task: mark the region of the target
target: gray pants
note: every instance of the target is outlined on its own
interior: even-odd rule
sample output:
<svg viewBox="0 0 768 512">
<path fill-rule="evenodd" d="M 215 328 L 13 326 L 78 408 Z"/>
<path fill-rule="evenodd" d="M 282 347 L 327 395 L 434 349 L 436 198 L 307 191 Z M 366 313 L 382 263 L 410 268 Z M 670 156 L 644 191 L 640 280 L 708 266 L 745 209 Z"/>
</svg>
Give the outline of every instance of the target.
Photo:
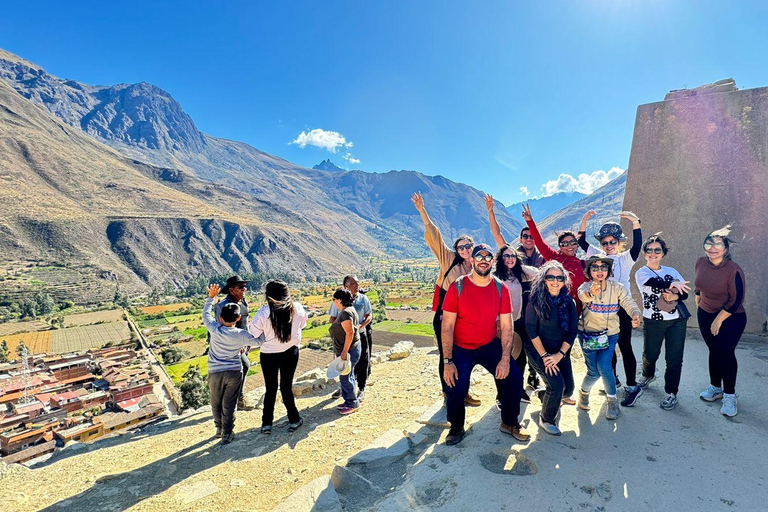
<svg viewBox="0 0 768 512">
<path fill-rule="evenodd" d="M 212 413 L 215 426 L 221 429 L 223 435 L 227 435 L 233 431 L 235 421 L 236 407 L 242 383 L 242 374 L 241 370 L 218 372 L 208 374 L 208 381 L 210 392 Z"/>
</svg>

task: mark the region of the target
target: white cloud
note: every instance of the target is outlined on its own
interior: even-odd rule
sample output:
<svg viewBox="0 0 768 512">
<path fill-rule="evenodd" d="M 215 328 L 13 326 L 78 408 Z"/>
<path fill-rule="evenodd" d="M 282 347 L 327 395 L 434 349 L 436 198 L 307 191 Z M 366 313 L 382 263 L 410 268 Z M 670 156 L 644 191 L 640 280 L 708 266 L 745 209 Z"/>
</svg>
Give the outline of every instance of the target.
<svg viewBox="0 0 768 512">
<path fill-rule="evenodd" d="M 307 132 L 303 131 L 290 143 L 297 145 L 303 149 L 308 145 L 325 149 L 335 154 L 340 147 L 349 148 L 353 147 L 353 143 L 349 141 L 341 134 L 335 131 L 328 131 L 321 129 L 314 129 Z"/>
<path fill-rule="evenodd" d="M 523 186 L 519 188 L 521 194 L 525 196 L 526 198 L 530 196 L 530 193 L 528 188 Z"/>
<path fill-rule="evenodd" d="M 562 174 L 555 180 L 551 180 L 542 185 L 542 193 L 544 197 L 550 196 L 560 192 L 580 192 L 584 194 L 591 194 L 596 190 L 622 174 L 626 171 L 618 167 L 614 167 L 607 171 L 599 170 L 595 171 L 590 174 L 582 173 L 576 178 L 569 174 Z"/>
<path fill-rule="evenodd" d="M 351 153 L 347 152 L 342 158 L 351 164 L 359 164 L 361 159 L 357 159 L 353 157 Z"/>
</svg>

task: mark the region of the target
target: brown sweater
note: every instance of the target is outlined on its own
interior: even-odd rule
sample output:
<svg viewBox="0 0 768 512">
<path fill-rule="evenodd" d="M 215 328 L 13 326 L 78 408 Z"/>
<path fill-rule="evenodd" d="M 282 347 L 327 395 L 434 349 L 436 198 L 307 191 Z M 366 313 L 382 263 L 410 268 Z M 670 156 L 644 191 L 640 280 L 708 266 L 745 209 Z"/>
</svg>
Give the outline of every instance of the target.
<svg viewBox="0 0 768 512">
<path fill-rule="evenodd" d="M 468 274 L 472 269 L 471 263 L 463 262 L 451 268 L 455 255 L 454 251 L 445 244 L 441 233 L 437 226 L 432 222 L 425 229 L 425 241 L 437 258 L 440 266 L 439 276 L 437 276 L 436 285 L 447 291 L 449 287 L 458 277 Z M 451 269 L 446 276 L 449 267 Z"/>
<path fill-rule="evenodd" d="M 713 265 L 707 257 L 701 257 L 696 261 L 694 285 L 696 294 L 699 298 L 699 307 L 708 313 L 715 314 L 724 309 L 732 314 L 744 313 L 743 301 L 745 294 L 745 280 L 743 270 L 733 261 L 727 260 L 717 266 Z"/>
</svg>

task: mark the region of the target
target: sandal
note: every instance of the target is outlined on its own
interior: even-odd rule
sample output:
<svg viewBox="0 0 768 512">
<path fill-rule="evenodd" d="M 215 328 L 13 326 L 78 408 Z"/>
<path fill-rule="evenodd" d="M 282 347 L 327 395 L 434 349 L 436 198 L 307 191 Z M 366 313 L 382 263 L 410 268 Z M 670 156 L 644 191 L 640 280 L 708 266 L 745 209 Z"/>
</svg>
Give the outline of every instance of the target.
<svg viewBox="0 0 768 512">
<path fill-rule="evenodd" d="M 261 427 L 261 433 L 265 435 L 270 435 L 272 430 L 272 426 L 270 425 L 266 425 Z"/>
</svg>

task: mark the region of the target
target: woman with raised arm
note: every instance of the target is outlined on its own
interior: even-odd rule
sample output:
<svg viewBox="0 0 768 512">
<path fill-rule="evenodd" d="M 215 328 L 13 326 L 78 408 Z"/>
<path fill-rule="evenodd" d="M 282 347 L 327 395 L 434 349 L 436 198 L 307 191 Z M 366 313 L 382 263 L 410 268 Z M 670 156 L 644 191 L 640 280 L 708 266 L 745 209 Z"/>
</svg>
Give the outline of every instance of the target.
<svg viewBox="0 0 768 512">
<path fill-rule="evenodd" d="M 672 410 L 677 403 L 677 396 L 681 374 L 686 333 L 687 319 L 690 315 L 682 302 L 687 298 L 690 287 L 677 270 L 671 267 L 662 266 L 662 260 L 668 252 L 667 245 L 658 232 L 646 239 L 642 247 L 647 263 L 635 273 L 635 280 L 643 299 L 643 332 L 644 338 L 642 376 L 637 385 L 644 389 L 655 380 L 656 363 L 660 355 L 662 343 L 665 347 L 666 370 L 665 375 L 665 396 L 660 405 L 661 409 Z"/>
<path fill-rule="evenodd" d="M 577 334 L 578 317 L 575 304 L 569 293 L 569 286 L 572 286 L 569 275 L 561 263 L 549 260 L 540 270 L 533 282 L 530 299 L 525 312 L 525 324 L 529 340 L 524 346 L 528 359 L 545 383 L 546 388 L 543 395 L 539 426 L 550 435 L 561 435 L 560 431 L 556 424 L 557 413 L 564 398 L 570 398 L 574 390 L 574 382 L 570 356 L 570 351 Z"/>
<path fill-rule="evenodd" d="M 623 232 L 620 224 L 611 222 L 604 224 L 594 236 L 600 244 L 600 249 L 589 244 L 586 238 L 587 222 L 597 213 L 593 210 L 589 210 L 584 216 L 581 222 L 578 233 L 580 246 L 586 253 L 587 258 L 600 254 L 604 254 L 613 261 L 612 266 L 612 275 L 608 280 L 620 283 L 630 293 L 630 273 L 632 268 L 638 260 L 643 240 L 639 217 L 632 212 L 624 211 L 619 213 L 620 218 L 631 221 L 633 225 L 632 247 L 627 251 L 624 246 L 627 238 Z M 620 326 L 618 337 L 618 346 L 622 356 L 622 360 L 625 372 L 626 384 L 621 405 L 625 407 L 633 406 L 643 391 L 637 384 L 636 378 L 637 368 L 637 363 L 631 343 L 632 333 L 632 322 L 630 316 L 621 308 L 618 313 Z M 621 385 L 616 371 L 617 359 L 615 351 L 612 355 L 612 366 L 616 379 L 617 387 Z"/>
<path fill-rule="evenodd" d="M 433 326 L 437 342 L 439 357 L 438 371 L 444 397 L 447 392 L 447 386 L 444 380 L 444 358 L 442 346 L 442 304 L 449 287 L 460 276 L 469 274 L 472 270 L 472 259 L 471 254 L 475 243 L 470 235 L 462 235 L 453 242 L 453 250 L 447 246 L 439 229 L 430 218 L 426 210 L 421 192 L 415 192 L 411 199 L 420 215 L 425 227 L 425 240 L 439 262 L 440 268 L 436 283 L 432 308 L 435 313 L 433 320 Z M 471 406 L 479 406 L 482 402 L 469 391 L 465 400 L 465 404 Z"/>
<path fill-rule="evenodd" d="M 706 255 L 697 260 L 695 270 L 695 296 L 699 329 L 709 349 L 709 363 L 710 385 L 700 396 L 703 400 L 710 402 L 722 399 L 721 414 L 732 417 L 738 413 L 735 389 L 738 365 L 735 353 L 735 349 L 746 326 L 747 319 L 743 304 L 745 293 L 745 280 L 743 271 L 740 266 L 731 260 L 730 247 L 732 241 L 729 237 L 730 225 L 709 234 L 705 239 L 703 246 Z"/>
<path fill-rule="evenodd" d="M 545 242 L 538 229 L 532 217 L 529 205 L 525 204 L 523 208 L 522 216 L 528 226 L 530 233 L 537 248 L 546 261 L 554 260 L 560 262 L 567 272 L 572 283 L 571 289 L 569 291 L 576 304 L 577 312 L 581 315 L 582 305 L 578 297 L 578 289 L 585 281 L 583 260 L 576 256 L 578 249 L 578 242 L 577 235 L 571 231 L 565 231 L 560 233 L 558 237 L 558 242 L 559 250 L 553 249 Z"/>
</svg>

